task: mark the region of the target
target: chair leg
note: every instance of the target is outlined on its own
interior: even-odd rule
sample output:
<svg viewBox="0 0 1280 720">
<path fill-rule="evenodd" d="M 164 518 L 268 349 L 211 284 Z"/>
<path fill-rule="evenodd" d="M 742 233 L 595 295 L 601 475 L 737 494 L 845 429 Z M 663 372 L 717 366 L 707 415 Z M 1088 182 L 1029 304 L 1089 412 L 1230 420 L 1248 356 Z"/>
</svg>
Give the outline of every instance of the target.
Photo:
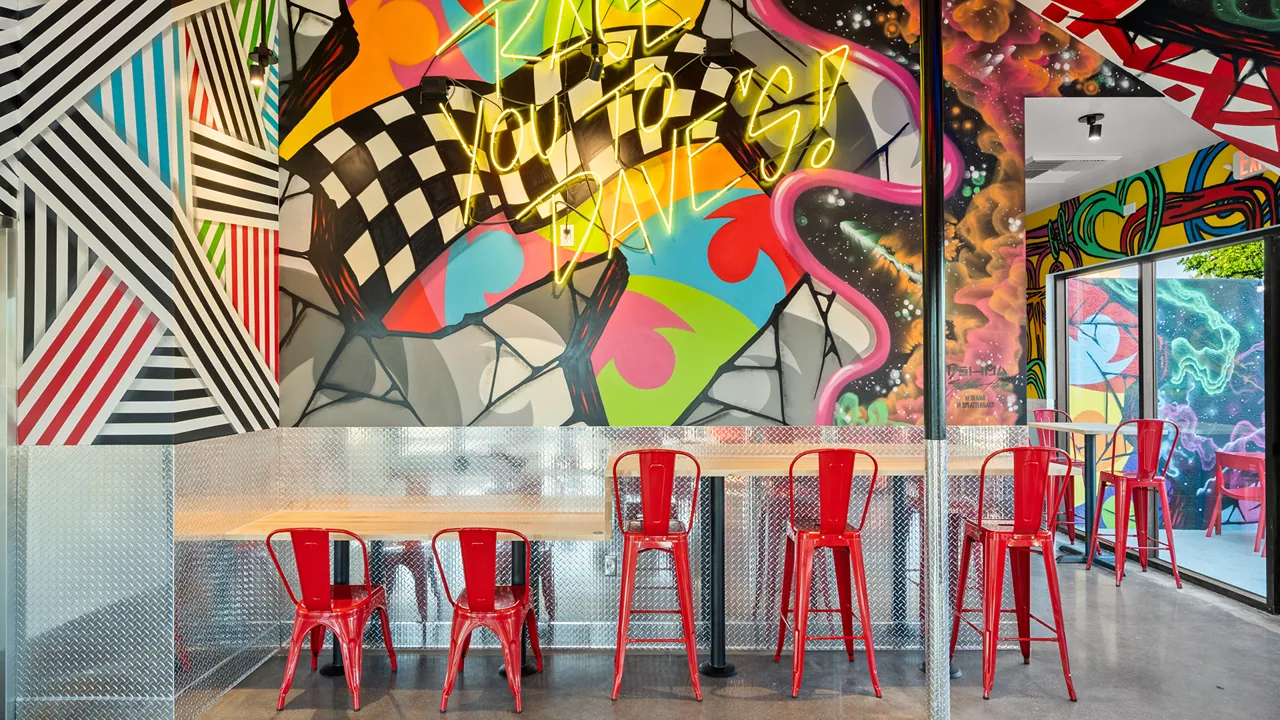
<svg viewBox="0 0 1280 720">
<path fill-rule="evenodd" d="M 1170 511 L 1167 492 L 1164 485 L 1159 485 L 1157 489 L 1160 505 L 1160 509 L 1168 547 L 1171 570 L 1178 588 L 1183 588 L 1177 565 L 1172 530 L 1172 516 Z"/>
<path fill-rule="evenodd" d="M 1064 677 L 1067 687 L 1069 696 L 1072 701 L 1077 700 L 1070 672 L 1068 653 L 1058 577 L 1051 544 L 1046 544 L 1043 549 L 1044 560 L 1046 567 L 1046 575 L 1054 617 L 1055 632 L 1059 646 Z"/>
<path fill-rule="evenodd" d="M 1124 567 L 1126 559 L 1126 552 L 1130 511 L 1131 491 L 1128 483 L 1120 482 L 1115 485 L 1114 508 L 1115 534 L 1115 570 L 1116 586 L 1120 586 L 1124 575 Z"/>
<path fill-rule="evenodd" d="M 957 642 L 958 633 L 960 626 L 965 594 L 973 547 L 973 540 L 966 534 L 963 538 L 956 594 L 954 615 L 953 619 L 949 658 L 953 658 Z"/>
<path fill-rule="evenodd" d="M 307 637 L 309 629 L 295 621 L 289 648 L 282 684 L 279 692 L 277 710 L 283 710 L 287 695 L 295 675 L 297 665 L 303 642 Z"/>
<path fill-rule="evenodd" d="M 1030 551 L 1025 548 L 1009 548 L 1009 559 L 1015 603 L 1015 616 L 1020 648 L 1024 659 L 1024 664 L 1029 664 L 1031 651 L 1030 630 Z"/>
<path fill-rule="evenodd" d="M 675 566 L 677 587 L 680 604 L 680 612 L 684 642 L 688 659 L 690 676 L 695 698 L 700 702 L 702 698 L 697 657 L 697 643 L 694 625 L 694 611 L 690 562 L 687 540 L 682 539 L 673 543 L 672 559 Z"/>
<path fill-rule="evenodd" d="M 311 668 L 312 672 L 317 669 L 318 657 L 322 651 L 324 642 L 326 629 L 323 625 L 319 625 L 309 630 L 310 640 Z"/>
<path fill-rule="evenodd" d="M 446 669 L 446 676 L 442 692 L 440 708 L 441 713 L 446 712 L 449 697 L 451 693 L 462 665 L 464 642 L 468 642 L 473 628 L 455 611 L 451 631 L 451 638 Z"/>
<path fill-rule="evenodd" d="M 1266 501 L 1264 497 L 1260 504 L 1255 539 L 1254 552 L 1259 552 L 1260 547 L 1263 552 L 1263 557 L 1265 557 L 1265 546 L 1262 544 L 1265 537 L 1266 517 Z"/>
<path fill-rule="evenodd" d="M 471 635 L 469 632 L 463 639 L 461 643 L 461 649 L 459 665 L 459 671 L 465 670 L 465 663 L 469 653 L 469 649 L 471 641 Z"/>
<path fill-rule="evenodd" d="M 509 620 L 497 624 L 496 630 L 504 659 L 508 684 L 514 698 L 515 712 L 522 713 L 522 672 L 521 647 L 522 643 L 521 628 L 524 624 L 517 614 L 512 613 Z"/>
<path fill-rule="evenodd" d="M 380 606 L 374 611 L 381 614 L 380 621 L 385 646 L 389 657 L 389 661 L 392 672 L 397 672 L 397 661 L 392 641 L 389 617 L 386 607 Z"/>
<path fill-rule="evenodd" d="M 786 620 L 789 610 L 788 606 L 791 598 L 794 570 L 794 561 L 795 543 L 791 537 L 786 537 L 784 551 L 784 562 L 781 593 L 781 604 L 777 643 L 774 659 L 775 663 L 779 661 L 784 646 L 786 629 Z"/>
<path fill-rule="evenodd" d="M 1006 547 L 1004 543 L 990 536 L 984 543 L 983 612 L 983 689 L 984 699 L 989 699 L 994 678 L 1001 615 L 1002 597 Z"/>
<path fill-rule="evenodd" d="M 615 672 L 612 699 L 616 700 L 619 693 L 623 675 L 631 612 L 634 593 L 634 587 L 638 549 L 638 543 L 627 538 L 624 549 L 619 608 L 619 616 L 615 656 Z"/>
<path fill-rule="evenodd" d="M 1214 493 L 1214 502 L 1211 510 L 1208 516 L 1209 520 L 1206 532 L 1206 537 L 1211 537 L 1216 532 L 1221 534 L 1222 494 L 1222 490 L 1220 486 L 1215 486 Z"/>
<path fill-rule="evenodd" d="M 1142 488 L 1136 488 L 1132 493 L 1139 560 L 1143 573 L 1148 571 L 1148 552 L 1147 548 L 1150 544 L 1150 539 L 1148 531 L 1149 513 L 1149 490 Z"/>
<path fill-rule="evenodd" d="M 851 554 L 847 548 L 834 547 L 832 551 L 833 565 L 837 586 L 842 633 L 845 637 L 844 642 L 849 661 L 853 662 L 855 658 L 855 647 L 853 637 L 853 629 L 852 608 L 853 602 L 851 586 Z"/>
<path fill-rule="evenodd" d="M 543 670 L 543 663 L 542 656 L 538 634 L 537 615 L 535 608 L 531 607 L 526 614 L 526 618 L 525 623 L 528 629 L 531 647 L 535 657 L 536 668 L 539 673 Z"/>
<path fill-rule="evenodd" d="M 1105 492 L 1108 483 L 1104 482 L 1099 482 L 1098 490 L 1096 494 L 1097 501 L 1095 507 L 1090 545 L 1086 562 L 1086 570 L 1091 569 L 1092 563 L 1099 551 L 1100 529 L 1100 523 Z"/>
<path fill-rule="evenodd" d="M 858 611 L 861 625 L 870 677 L 876 697 L 882 697 L 876 666 L 872 624 L 870 613 L 868 587 L 865 570 L 865 564 L 860 537 L 854 545 L 850 553 L 853 573 L 854 585 L 857 593 Z"/>
<path fill-rule="evenodd" d="M 807 640 L 807 627 L 813 570 L 813 562 L 814 546 L 811 540 L 801 536 L 796 539 L 795 577 L 796 589 L 796 600 L 794 612 L 793 635 L 793 670 L 792 697 L 798 697 L 803 675 L 805 648 Z"/>
<path fill-rule="evenodd" d="M 359 711 L 361 707 L 360 702 L 360 696 L 363 641 L 363 623 L 349 621 L 338 626 L 342 629 L 335 633 L 335 641 L 341 649 L 344 667 L 344 675 L 350 692 L 352 696 L 353 710 Z"/>
</svg>

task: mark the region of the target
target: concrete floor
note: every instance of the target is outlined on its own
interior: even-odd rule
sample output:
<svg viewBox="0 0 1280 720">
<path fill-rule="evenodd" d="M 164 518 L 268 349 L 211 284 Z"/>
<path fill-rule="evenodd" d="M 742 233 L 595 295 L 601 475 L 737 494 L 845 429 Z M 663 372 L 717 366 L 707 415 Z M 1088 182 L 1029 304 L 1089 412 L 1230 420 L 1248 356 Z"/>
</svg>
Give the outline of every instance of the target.
<svg viewBox="0 0 1280 720">
<path fill-rule="evenodd" d="M 1130 572 L 1122 588 L 1115 588 L 1111 574 L 1067 564 L 1060 573 L 1078 703 L 1068 702 L 1055 646 L 1036 644 L 1031 665 L 1023 665 L 1017 651 L 1000 652 L 992 700 L 982 700 L 980 653 L 959 652 L 955 661 L 966 675 L 952 683 L 952 717 L 1021 720 L 1032 718 L 1202 720 L 1209 718 L 1275 718 L 1280 701 L 1280 620 L 1235 604 L 1197 588 L 1175 589 L 1167 574 Z M 778 666 L 765 654 L 730 653 L 741 673 L 729 680 L 703 679 L 704 703 L 693 701 L 683 657 L 672 654 L 629 654 L 621 699 L 611 703 L 612 653 L 559 652 L 548 654 L 544 673 L 524 679 L 524 717 L 571 719 L 679 717 L 736 720 L 778 720 L 843 717 L 920 718 L 925 716 L 925 698 L 918 654 L 882 652 L 877 655 L 884 698 L 874 698 L 861 654 L 852 666 L 840 653 L 809 653 L 801 698 L 790 699 L 790 654 Z M 372 720 L 436 715 L 445 671 L 442 653 L 401 654 L 399 673 L 390 674 L 384 655 L 370 652 L 365 657 L 362 712 L 353 714 L 344 681 L 300 669 L 284 712 L 274 710 L 284 662 L 279 657 L 267 663 L 202 715 L 210 720 L 277 717 L 281 720 L 344 718 Z M 510 717 L 513 705 L 495 653 L 474 654 L 450 699 L 449 716 L 467 719 Z M 1049 617 L 1043 591 L 1033 598 L 1033 612 Z"/>
<path fill-rule="evenodd" d="M 1174 541 L 1180 568 L 1194 570 L 1210 577 L 1261 596 L 1266 595 L 1266 558 L 1253 550 L 1257 524 L 1224 525 L 1222 534 L 1206 537 L 1204 530 L 1174 530 Z"/>
</svg>

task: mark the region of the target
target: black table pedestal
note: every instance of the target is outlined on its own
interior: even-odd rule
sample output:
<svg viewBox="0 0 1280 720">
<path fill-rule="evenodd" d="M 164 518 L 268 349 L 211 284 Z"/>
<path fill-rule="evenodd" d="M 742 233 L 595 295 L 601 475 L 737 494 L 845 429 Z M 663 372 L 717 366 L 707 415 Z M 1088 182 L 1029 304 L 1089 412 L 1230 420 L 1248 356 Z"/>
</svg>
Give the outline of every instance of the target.
<svg viewBox="0 0 1280 720">
<path fill-rule="evenodd" d="M 708 560 L 710 580 L 708 585 L 704 580 L 704 587 L 709 590 L 710 608 L 710 661 L 701 664 L 700 671 L 703 675 L 720 678 L 736 676 L 736 667 L 726 661 L 726 610 L 725 587 L 725 481 L 723 477 L 707 477 L 710 486 L 709 501 L 703 504 L 704 530 L 708 539 L 703 546 L 709 550 Z"/>
</svg>

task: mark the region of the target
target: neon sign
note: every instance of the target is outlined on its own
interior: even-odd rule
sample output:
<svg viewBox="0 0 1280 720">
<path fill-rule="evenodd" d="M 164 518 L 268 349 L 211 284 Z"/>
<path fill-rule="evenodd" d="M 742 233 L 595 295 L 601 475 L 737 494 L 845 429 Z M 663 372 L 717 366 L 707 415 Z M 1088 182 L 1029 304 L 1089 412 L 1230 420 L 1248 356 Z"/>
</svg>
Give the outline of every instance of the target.
<svg viewBox="0 0 1280 720">
<path fill-rule="evenodd" d="M 609 107 L 613 116 L 613 161 L 619 165 L 619 143 L 625 99 L 629 93 L 636 101 L 627 103 L 628 128 L 639 132 L 647 156 L 655 143 L 670 154 L 665 199 L 646 166 L 620 167 L 615 179 L 606 185 L 599 172 L 585 169 L 567 177 L 517 211 L 516 221 L 547 214 L 539 208 L 550 208 L 553 281 L 565 284 L 589 242 L 598 232 L 605 238 L 608 257 L 625 236 L 637 229 L 647 251 L 652 253 L 652 237 L 635 182 L 642 184 L 668 237 L 674 233 L 675 185 L 680 174 L 689 182 L 689 206 L 699 214 L 740 183 L 746 173 L 736 177 L 699 202 L 695 188 L 697 157 L 721 140 L 718 122 L 731 102 L 741 110 L 750 109 L 745 128 L 746 139 L 759 143 L 767 139 L 779 148 L 771 157 L 761 157 L 753 173 L 761 183 L 774 183 L 793 167 L 824 168 L 834 156 L 835 142 L 829 135 L 810 142 L 802 157 L 797 151 L 805 121 L 796 73 L 783 63 L 766 74 L 753 69 L 742 70 L 728 83 L 736 86 L 729 97 L 707 112 L 676 127 L 668 127 L 682 96 L 677 76 L 650 58 L 629 77 L 615 82 L 575 114 L 580 119 Z M 470 159 L 463 223 L 472 223 L 477 172 L 493 172 L 500 176 L 519 171 L 522 157 L 537 158 L 554 165 L 564 158 L 570 138 L 562 138 L 562 96 L 569 96 L 571 88 L 540 104 L 506 107 L 499 89 L 477 104 L 475 127 L 466 133 L 443 102 L 439 108 Z M 507 37 L 503 35 L 502 0 L 489 3 L 437 49 L 437 56 L 451 49 L 487 19 L 492 18 L 496 89 L 500 86 L 502 60 L 550 64 L 550 72 L 559 75 L 562 57 L 585 45 L 592 33 L 573 0 L 534 0 Z M 638 40 L 633 29 L 626 41 L 605 42 L 607 63 L 612 65 L 632 57 L 636 45 L 646 51 L 679 37 L 692 21 L 683 16 L 672 26 L 651 27 L 649 10 L 661 0 L 633 0 L 627 9 L 638 9 L 641 21 Z M 816 107 L 807 138 L 811 138 L 827 123 L 848 63 L 849 45 L 840 45 L 822 54 L 814 71 Z M 587 217 L 566 205 L 562 197 L 567 188 L 584 181 L 591 186 L 593 201 L 586 228 L 562 270 L 558 240 L 563 208 Z M 532 19 L 550 14 L 552 2 L 557 3 L 555 32 L 547 56 L 520 55 L 514 47 L 520 36 L 538 32 Z M 550 139 L 544 148 L 538 113 L 551 103 Z M 635 217 L 618 228 L 624 200 Z M 602 218 L 601 208 L 612 199 L 612 217 Z M 711 70 L 730 74 L 729 68 L 713 66 Z M 512 145 L 502 145 L 503 135 L 510 136 Z M 525 156 L 526 141 L 534 154 Z M 626 45 L 619 54 L 614 45 Z"/>
</svg>

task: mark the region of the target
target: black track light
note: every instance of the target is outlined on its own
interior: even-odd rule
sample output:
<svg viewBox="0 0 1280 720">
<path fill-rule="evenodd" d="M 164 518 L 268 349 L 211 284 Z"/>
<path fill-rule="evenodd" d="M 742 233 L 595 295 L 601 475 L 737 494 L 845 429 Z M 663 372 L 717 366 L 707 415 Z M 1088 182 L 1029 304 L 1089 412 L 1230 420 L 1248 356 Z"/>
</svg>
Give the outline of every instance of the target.
<svg viewBox="0 0 1280 720">
<path fill-rule="evenodd" d="M 1093 142 L 1099 142 L 1102 138 L 1102 127 L 1101 122 L 1105 116 L 1101 113 L 1091 113 L 1080 117 L 1078 121 L 1088 126 L 1088 139 Z"/>
</svg>

